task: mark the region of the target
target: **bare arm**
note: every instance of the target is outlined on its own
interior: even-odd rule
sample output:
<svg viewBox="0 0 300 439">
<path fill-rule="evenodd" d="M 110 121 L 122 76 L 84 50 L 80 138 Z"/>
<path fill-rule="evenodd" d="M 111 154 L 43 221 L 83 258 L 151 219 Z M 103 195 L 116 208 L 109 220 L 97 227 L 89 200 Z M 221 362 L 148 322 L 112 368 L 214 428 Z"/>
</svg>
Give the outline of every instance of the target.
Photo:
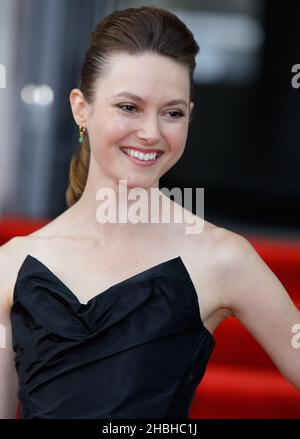
<svg viewBox="0 0 300 439">
<path fill-rule="evenodd" d="M 0 386 L 0 419 L 15 419 L 18 402 L 18 398 L 17 394 L 18 388 L 18 380 L 14 360 L 15 354 L 12 348 L 12 335 L 10 317 L 10 308 L 8 286 L 8 276 L 10 245 L 8 243 L 0 247 L 0 325 L 1 323 L 0 332 Z"/>
<path fill-rule="evenodd" d="M 295 388 L 300 391 L 300 337 L 296 335 L 300 327 L 300 313 L 280 281 L 259 255 L 249 241 L 240 235 L 230 232 L 226 230 L 224 239 L 219 253 L 221 262 L 217 265 L 222 268 L 218 270 L 220 278 L 221 292 L 220 300 L 225 308 L 229 308 L 232 312 L 257 340 L 280 371 Z"/>
</svg>

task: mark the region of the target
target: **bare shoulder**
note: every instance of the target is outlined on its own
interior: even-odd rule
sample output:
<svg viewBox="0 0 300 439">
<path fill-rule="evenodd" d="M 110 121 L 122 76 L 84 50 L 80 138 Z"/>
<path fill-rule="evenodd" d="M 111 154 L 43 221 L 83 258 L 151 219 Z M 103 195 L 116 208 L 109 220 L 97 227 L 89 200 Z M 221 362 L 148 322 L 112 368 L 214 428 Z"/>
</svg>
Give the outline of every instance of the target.
<svg viewBox="0 0 300 439">
<path fill-rule="evenodd" d="M 236 232 L 230 230 L 223 227 L 214 227 L 209 229 L 211 233 L 210 234 L 212 244 L 214 249 L 216 253 L 215 255 L 219 264 L 220 264 L 220 268 L 226 269 L 234 262 L 238 259 L 245 257 L 250 253 L 256 251 L 252 245 L 246 237 Z"/>
<path fill-rule="evenodd" d="M 202 319 L 209 330 L 213 333 L 216 327 L 225 319 L 233 315 L 232 310 L 225 304 L 228 303 L 224 299 L 224 283 L 223 274 L 234 259 L 234 255 L 238 255 L 243 246 L 244 238 L 236 233 L 203 219 L 199 233 L 186 234 L 182 229 L 181 239 L 177 240 L 178 250 L 182 256 L 184 262 L 196 288 Z"/>
<path fill-rule="evenodd" d="M 207 318 L 206 325 L 214 328 L 223 320 L 233 315 L 233 311 L 228 304 L 227 295 L 230 282 L 230 276 L 233 280 L 239 274 L 234 268 L 251 250 L 251 245 L 247 239 L 241 235 L 212 223 L 205 220 L 203 230 L 199 235 L 192 235 L 186 241 L 189 249 L 186 261 L 190 272 L 192 274 L 199 292 L 199 301 L 202 302 L 203 316 Z"/>
<path fill-rule="evenodd" d="M 228 276 L 226 277 L 235 276 L 238 272 L 236 267 L 243 267 L 244 264 L 251 265 L 255 265 L 259 261 L 263 262 L 253 246 L 246 237 L 238 233 L 222 227 L 221 227 L 214 231 L 213 235 L 214 255 L 218 270 L 216 271 L 220 277 Z"/>
<path fill-rule="evenodd" d="M 187 240 L 191 243 L 195 257 L 201 256 L 204 249 L 207 253 L 209 250 L 209 256 L 213 257 L 213 261 L 215 261 L 220 269 L 226 269 L 235 259 L 245 256 L 251 252 L 255 251 L 253 247 L 246 237 L 238 233 L 221 226 L 215 224 L 206 220 L 202 220 L 203 224 L 201 227 L 201 232 L 189 235 L 190 236 Z"/>
<path fill-rule="evenodd" d="M 12 299 L 13 291 L 19 270 L 27 255 L 35 252 L 39 248 L 45 246 L 45 242 L 47 242 L 55 237 L 64 216 L 63 213 L 38 229 L 24 236 L 16 236 L 12 238 L 4 244 L 0 246 L 0 267 L 1 283 L 0 288 L 2 297 L 6 298 L 11 305 L 12 303 Z"/>
<path fill-rule="evenodd" d="M 250 242 L 243 236 L 235 232 L 203 219 L 199 219 L 196 215 L 192 215 L 195 221 L 197 220 L 200 225 L 199 232 L 187 234 L 185 238 L 186 242 L 191 244 L 193 254 L 198 259 L 203 253 L 204 250 L 207 256 L 209 250 L 209 255 L 221 265 L 221 267 L 229 263 L 235 257 L 246 250 L 251 248 Z"/>
<path fill-rule="evenodd" d="M 273 294 L 277 290 L 279 299 L 278 304 L 281 300 L 290 302 L 290 299 L 279 280 L 248 239 L 244 236 L 226 229 L 220 228 L 216 234 L 217 238 L 214 253 L 215 257 L 216 273 L 218 280 L 220 295 L 220 299 L 223 307 L 231 310 L 232 314 L 243 321 L 243 315 L 248 313 L 250 306 L 249 296 L 258 304 L 264 303 L 261 296 L 263 291 L 266 299 L 268 294 Z"/>
<path fill-rule="evenodd" d="M 259 258 L 259 256 L 252 245 L 246 237 L 238 233 L 222 227 L 213 226 L 209 225 L 207 229 L 207 253 L 210 257 L 210 265 L 213 271 L 215 279 L 221 294 L 221 303 L 225 293 L 223 289 L 224 285 L 224 280 L 234 280 L 234 278 L 240 274 L 236 267 L 243 267 L 244 264 L 249 263 L 255 264 Z"/>
<path fill-rule="evenodd" d="M 0 285 L 1 293 L 1 302 L 6 304 L 10 307 L 12 303 L 12 293 L 16 280 L 18 272 L 23 262 L 27 255 L 30 251 L 30 244 L 32 240 L 26 236 L 19 236 L 11 238 L 8 242 L 0 246 L 0 269 L 1 287 Z"/>
</svg>

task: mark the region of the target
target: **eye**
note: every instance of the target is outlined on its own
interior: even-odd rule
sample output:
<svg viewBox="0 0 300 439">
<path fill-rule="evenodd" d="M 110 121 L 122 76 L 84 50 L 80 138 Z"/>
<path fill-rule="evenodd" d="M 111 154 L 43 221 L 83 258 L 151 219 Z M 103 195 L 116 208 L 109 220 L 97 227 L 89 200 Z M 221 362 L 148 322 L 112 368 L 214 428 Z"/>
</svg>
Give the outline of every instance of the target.
<svg viewBox="0 0 300 439">
<path fill-rule="evenodd" d="M 133 105 L 131 104 L 119 104 L 116 106 L 122 109 L 125 107 L 137 108 Z M 131 112 L 133 111 L 123 110 L 130 113 Z"/>
<path fill-rule="evenodd" d="M 170 111 L 169 114 L 177 114 L 178 117 L 174 117 L 172 116 L 173 119 L 178 119 L 185 116 L 185 114 L 183 112 L 179 111 Z"/>
<path fill-rule="evenodd" d="M 133 113 L 134 112 L 130 110 L 130 108 L 133 109 L 137 109 L 137 107 L 135 105 L 131 104 L 117 104 L 117 107 L 121 108 L 124 111 L 129 113 Z M 185 116 L 185 113 L 184 113 L 180 111 L 171 111 L 167 113 L 170 114 L 172 114 L 171 118 L 174 119 L 178 119 Z M 174 116 L 175 114 L 176 116 L 176 117 Z M 126 109 L 124 108 L 128 108 Z M 129 108 L 129 111 L 128 109 Z"/>
</svg>

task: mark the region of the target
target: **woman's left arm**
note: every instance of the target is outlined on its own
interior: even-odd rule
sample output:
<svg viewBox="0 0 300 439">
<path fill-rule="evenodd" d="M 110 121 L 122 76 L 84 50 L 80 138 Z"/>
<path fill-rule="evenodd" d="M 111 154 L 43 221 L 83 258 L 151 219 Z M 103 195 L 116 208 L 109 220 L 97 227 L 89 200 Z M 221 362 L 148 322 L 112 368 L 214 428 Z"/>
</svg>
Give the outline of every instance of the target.
<svg viewBox="0 0 300 439">
<path fill-rule="evenodd" d="M 219 250 L 218 262 L 219 283 L 221 287 L 220 301 L 225 309 L 229 309 L 232 313 L 249 331 L 261 345 L 280 371 L 295 388 L 300 391 L 300 313 L 282 284 L 273 272 L 258 254 L 252 245 L 245 237 L 230 231 L 223 232 L 222 246 L 218 246 Z"/>
</svg>

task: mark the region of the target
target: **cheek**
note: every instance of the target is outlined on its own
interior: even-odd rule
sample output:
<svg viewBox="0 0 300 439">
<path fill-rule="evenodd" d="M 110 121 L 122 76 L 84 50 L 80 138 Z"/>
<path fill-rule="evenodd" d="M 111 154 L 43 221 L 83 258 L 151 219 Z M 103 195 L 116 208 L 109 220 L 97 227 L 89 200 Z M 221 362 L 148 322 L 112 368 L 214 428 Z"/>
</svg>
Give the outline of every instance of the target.
<svg viewBox="0 0 300 439">
<path fill-rule="evenodd" d="M 168 142 L 169 148 L 175 152 L 180 152 L 184 149 L 187 138 L 187 133 L 186 126 L 184 125 L 179 125 L 179 123 L 176 127 L 174 123 L 174 126 L 169 126 L 164 129 L 164 131 L 163 135 L 167 142 Z"/>
<path fill-rule="evenodd" d="M 113 110 L 108 109 L 107 111 L 96 112 L 92 119 L 91 127 L 96 137 L 100 136 L 104 138 L 111 137 L 115 134 L 115 135 L 119 132 L 126 130 L 128 125 L 130 125 L 129 121 L 127 121 L 124 117 Z"/>
<path fill-rule="evenodd" d="M 124 145 L 124 139 L 128 138 L 132 131 L 131 123 L 125 121 L 121 118 L 111 117 L 110 119 L 106 119 L 105 123 L 99 124 L 94 128 L 93 147 L 93 155 L 98 165 L 105 167 L 103 168 L 118 166 L 118 162 L 117 160 L 119 153 L 119 145 L 123 143 Z M 123 160 L 120 156 L 118 160 Z"/>
<path fill-rule="evenodd" d="M 110 120 L 98 125 L 94 130 L 93 142 L 94 146 L 93 148 L 95 152 L 101 151 L 101 154 L 105 155 L 113 153 L 114 147 L 120 144 L 123 139 L 128 133 L 129 130 L 127 124 L 120 120 L 116 119 L 110 119 Z"/>
<path fill-rule="evenodd" d="M 112 146 L 120 144 L 124 139 L 127 136 L 134 130 L 134 125 L 132 122 L 124 120 L 124 118 L 118 117 L 113 117 L 115 118 L 108 120 L 105 126 L 105 130 L 102 133 L 102 137 L 105 142 L 106 146 Z M 98 134 L 101 136 L 101 133 Z"/>
</svg>

